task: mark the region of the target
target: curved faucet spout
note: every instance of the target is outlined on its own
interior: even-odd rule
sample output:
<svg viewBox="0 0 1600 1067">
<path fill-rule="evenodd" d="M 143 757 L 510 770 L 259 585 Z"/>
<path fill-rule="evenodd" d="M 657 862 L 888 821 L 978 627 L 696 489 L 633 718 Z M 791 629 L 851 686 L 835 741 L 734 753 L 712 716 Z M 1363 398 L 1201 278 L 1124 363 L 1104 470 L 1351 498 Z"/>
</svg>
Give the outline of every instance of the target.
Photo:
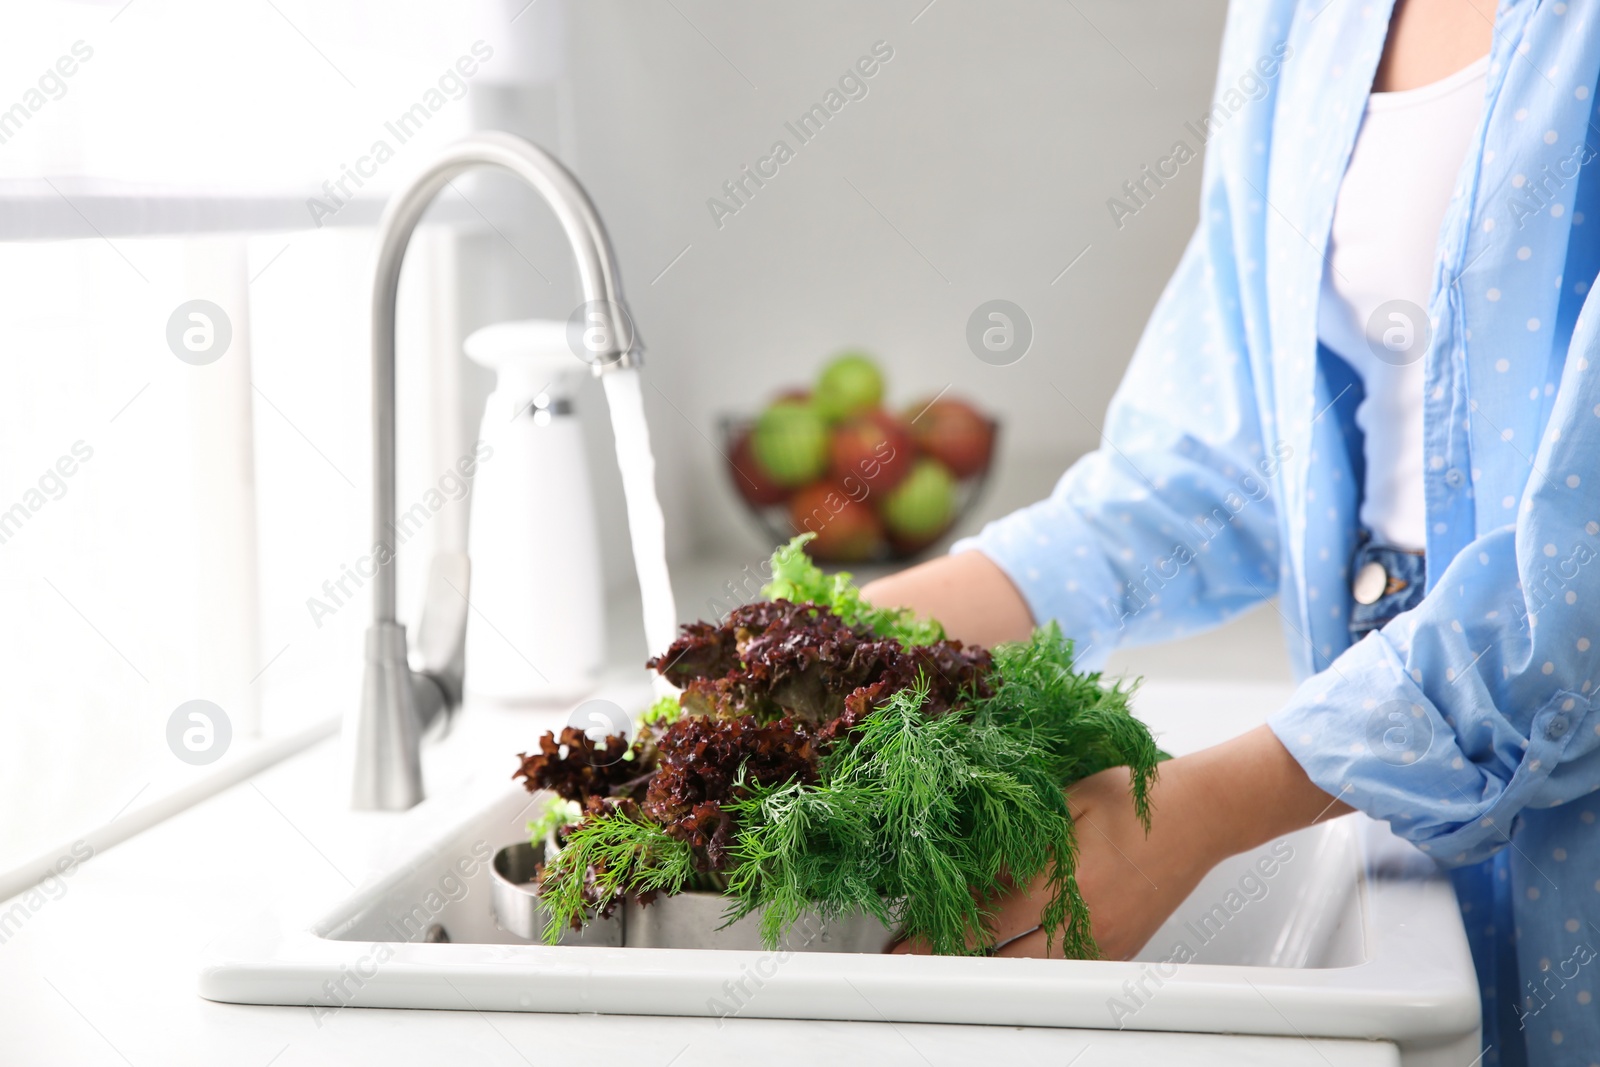
<svg viewBox="0 0 1600 1067">
<path fill-rule="evenodd" d="M 398 284 L 405 251 L 426 208 L 452 179 L 477 166 L 499 166 L 530 185 L 553 210 L 574 253 L 582 296 L 582 356 L 599 374 L 610 368 L 637 365 L 638 351 L 606 231 L 591 201 L 575 177 L 550 155 L 525 140 L 500 132 L 479 132 L 456 141 L 392 196 L 378 225 L 378 249 L 372 302 L 373 542 L 378 548 L 373 590 L 374 620 L 367 634 L 364 685 L 354 741 L 353 806 L 360 810 L 405 810 L 423 799 L 419 740 L 432 719 L 459 704 L 462 695 L 468 564 L 460 553 L 441 554 L 433 561 L 421 634 L 422 669 L 410 669 L 405 631 L 396 614 L 395 325 Z"/>
</svg>

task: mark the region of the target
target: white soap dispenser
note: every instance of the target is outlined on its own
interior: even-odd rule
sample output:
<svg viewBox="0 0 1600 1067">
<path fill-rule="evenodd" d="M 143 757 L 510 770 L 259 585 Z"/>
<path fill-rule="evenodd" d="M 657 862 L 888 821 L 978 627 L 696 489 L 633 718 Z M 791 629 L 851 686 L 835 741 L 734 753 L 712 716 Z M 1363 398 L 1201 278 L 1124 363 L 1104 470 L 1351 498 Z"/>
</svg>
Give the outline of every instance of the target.
<svg viewBox="0 0 1600 1067">
<path fill-rule="evenodd" d="M 547 704 L 569 702 L 594 689 L 604 662 L 604 590 L 592 492 L 584 446 L 571 398 L 583 376 L 593 371 L 569 350 L 565 322 L 535 320 L 496 324 L 476 331 L 464 342 L 468 358 L 497 372 L 497 384 L 486 405 L 479 437 L 493 447 L 493 457 L 481 463 L 473 490 L 469 540 L 473 587 L 466 642 L 466 688 L 475 696 L 501 702 Z"/>
</svg>

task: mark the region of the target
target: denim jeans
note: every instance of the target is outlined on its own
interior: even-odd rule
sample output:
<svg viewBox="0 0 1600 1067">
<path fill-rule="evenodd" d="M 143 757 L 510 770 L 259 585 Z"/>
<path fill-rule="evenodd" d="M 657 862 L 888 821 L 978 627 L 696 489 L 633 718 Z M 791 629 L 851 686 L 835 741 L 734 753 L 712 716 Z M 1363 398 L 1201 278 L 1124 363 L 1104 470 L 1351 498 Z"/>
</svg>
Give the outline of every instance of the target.
<svg viewBox="0 0 1600 1067">
<path fill-rule="evenodd" d="M 1421 554 L 1394 548 L 1377 543 L 1364 536 L 1356 552 L 1350 572 L 1353 578 L 1361 574 L 1364 567 L 1374 562 L 1382 566 L 1388 580 L 1385 592 L 1371 604 L 1353 603 L 1349 627 L 1352 640 L 1357 642 L 1369 632 L 1383 626 L 1399 614 L 1416 606 L 1422 600 L 1426 585 L 1425 561 Z"/>
</svg>

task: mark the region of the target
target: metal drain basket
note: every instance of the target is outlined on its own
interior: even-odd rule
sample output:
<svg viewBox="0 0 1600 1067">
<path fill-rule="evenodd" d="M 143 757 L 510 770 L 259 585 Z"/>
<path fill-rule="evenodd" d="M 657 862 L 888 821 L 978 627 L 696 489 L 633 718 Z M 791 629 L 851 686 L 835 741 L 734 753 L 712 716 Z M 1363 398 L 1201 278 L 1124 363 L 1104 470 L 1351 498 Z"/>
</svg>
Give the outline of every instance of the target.
<svg viewBox="0 0 1600 1067">
<path fill-rule="evenodd" d="M 760 937 L 760 914 L 754 914 L 724 926 L 729 899 L 715 892 L 687 892 L 659 897 L 646 907 L 630 900 L 609 918 L 594 918 L 581 930 L 565 930 L 559 944 L 610 948 L 623 947 L 767 951 Z M 545 853 L 545 844 L 517 843 L 500 849 L 493 858 L 491 904 L 498 927 L 527 941 L 540 942 L 549 917 L 535 889 L 534 880 Z M 864 913 L 827 921 L 815 913 L 805 913 L 782 935 L 777 951 L 882 953 L 893 943 L 894 931 Z"/>
<path fill-rule="evenodd" d="M 543 843 L 536 846 L 524 841 L 500 849 L 492 859 L 491 906 L 496 924 L 503 930 L 529 941 L 542 942 L 549 915 L 538 895 L 534 880 L 546 852 Z M 566 929 L 558 944 L 616 948 L 624 946 L 624 914 L 620 908 L 611 918 L 594 918 L 581 930 Z"/>
</svg>

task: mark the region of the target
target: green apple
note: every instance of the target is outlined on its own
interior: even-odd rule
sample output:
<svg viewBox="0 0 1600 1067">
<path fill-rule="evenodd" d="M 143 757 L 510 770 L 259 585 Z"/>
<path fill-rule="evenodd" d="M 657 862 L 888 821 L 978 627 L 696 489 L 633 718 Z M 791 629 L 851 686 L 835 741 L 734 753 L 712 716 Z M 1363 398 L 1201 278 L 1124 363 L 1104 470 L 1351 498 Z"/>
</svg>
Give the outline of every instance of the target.
<svg viewBox="0 0 1600 1067">
<path fill-rule="evenodd" d="M 866 353 L 859 351 L 848 351 L 837 356 L 824 367 L 819 377 L 814 395 L 814 401 L 821 415 L 829 422 L 836 422 L 856 413 L 873 409 L 881 404 L 884 393 L 884 378 L 876 364 Z"/>
<path fill-rule="evenodd" d="M 950 523 L 955 507 L 955 482 L 949 471 L 936 460 L 924 458 L 919 460 L 907 477 L 883 498 L 880 510 L 888 530 L 897 537 L 910 541 L 919 541 L 937 536 Z"/>
<path fill-rule="evenodd" d="M 785 488 L 800 486 L 819 478 L 826 471 L 829 455 L 829 437 L 826 423 L 812 404 L 793 400 L 781 400 L 769 406 L 759 417 L 750 437 L 750 449 L 756 461 L 772 481 Z"/>
</svg>

